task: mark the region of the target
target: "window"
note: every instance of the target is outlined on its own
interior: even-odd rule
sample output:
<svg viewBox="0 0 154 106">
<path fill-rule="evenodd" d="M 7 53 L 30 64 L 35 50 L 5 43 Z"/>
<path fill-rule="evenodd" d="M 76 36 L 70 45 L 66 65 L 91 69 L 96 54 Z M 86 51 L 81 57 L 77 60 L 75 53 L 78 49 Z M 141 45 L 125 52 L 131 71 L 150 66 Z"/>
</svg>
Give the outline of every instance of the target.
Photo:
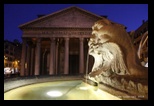
<svg viewBox="0 0 154 106">
<path fill-rule="evenodd" d="M 11 52 L 10 55 L 13 55 L 13 52 Z"/>
<path fill-rule="evenodd" d="M 5 63 L 5 66 L 8 67 L 8 63 Z"/>
<path fill-rule="evenodd" d="M 6 49 L 8 49 L 8 45 L 6 43 L 5 48 Z"/>
<path fill-rule="evenodd" d="M 13 47 L 10 47 L 10 50 L 13 51 Z"/>
<path fill-rule="evenodd" d="M 144 34 L 147 30 L 146 27 L 145 29 L 144 27 Z"/>
<path fill-rule="evenodd" d="M 10 56 L 10 61 L 14 61 L 13 60 Z"/>
<path fill-rule="evenodd" d="M 12 67 L 12 63 L 9 63 L 9 67 Z"/>
<path fill-rule="evenodd" d="M 5 50 L 5 54 L 9 54 L 9 51 L 7 50 Z"/>
</svg>

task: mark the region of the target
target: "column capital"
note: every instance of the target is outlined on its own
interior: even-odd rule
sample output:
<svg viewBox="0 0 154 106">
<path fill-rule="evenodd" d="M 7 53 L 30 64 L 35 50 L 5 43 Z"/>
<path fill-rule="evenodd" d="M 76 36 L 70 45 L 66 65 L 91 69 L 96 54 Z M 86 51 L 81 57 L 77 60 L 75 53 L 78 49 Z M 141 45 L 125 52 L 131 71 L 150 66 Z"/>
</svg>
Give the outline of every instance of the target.
<svg viewBox="0 0 154 106">
<path fill-rule="evenodd" d="M 51 37 L 50 38 L 51 41 L 55 41 L 55 38 Z"/>
<path fill-rule="evenodd" d="M 84 38 L 82 37 L 78 39 L 80 39 L 80 42 L 84 41 Z"/>
<path fill-rule="evenodd" d="M 34 43 L 31 41 L 27 41 L 28 46 L 29 45 L 32 45 Z"/>
<path fill-rule="evenodd" d="M 66 37 L 65 40 L 68 41 L 69 39 L 69 37 Z"/>
<path fill-rule="evenodd" d="M 34 48 L 36 47 L 36 41 L 32 41 L 31 43 L 31 47 Z"/>
<path fill-rule="evenodd" d="M 41 42 L 41 38 L 37 38 L 37 43 L 40 43 Z"/>
<path fill-rule="evenodd" d="M 22 40 L 24 43 L 27 42 L 27 38 L 22 38 Z"/>
<path fill-rule="evenodd" d="M 26 37 L 22 37 L 22 40 L 26 40 L 27 38 Z"/>
</svg>

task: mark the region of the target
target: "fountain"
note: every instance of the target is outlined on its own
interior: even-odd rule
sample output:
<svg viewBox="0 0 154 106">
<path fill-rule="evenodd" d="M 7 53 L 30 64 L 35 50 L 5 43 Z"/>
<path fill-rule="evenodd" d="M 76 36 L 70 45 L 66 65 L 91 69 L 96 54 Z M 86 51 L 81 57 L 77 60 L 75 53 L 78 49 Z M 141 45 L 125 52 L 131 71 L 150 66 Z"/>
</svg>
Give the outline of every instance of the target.
<svg viewBox="0 0 154 106">
<path fill-rule="evenodd" d="M 86 67 L 86 74 L 85 79 L 86 77 L 86 84 L 87 82 L 87 81 L 88 77 L 87 79 L 88 74 L 88 70 L 89 58 L 89 53 L 88 54 L 87 52 L 87 56 Z M 89 50 L 88 48 L 88 53 L 89 51 Z"/>
<path fill-rule="evenodd" d="M 88 75 L 88 71 L 89 59 L 89 54 L 88 52 L 87 54 L 86 67 L 86 75 L 84 76 L 83 81 L 84 81 L 89 84 L 93 86 L 98 86 L 97 80 L 96 82 L 95 79 L 91 78 L 90 79 Z M 89 48 L 88 51 L 89 52 Z"/>
<path fill-rule="evenodd" d="M 48 77 L 42 78 L 38 77 L 37 79 L 35 78 L 28 78 L 15 80 L 13 79 L 7 82 L 7 81 L 5 82 L 4 87 L 4 100 L 121 100 L 120 98 L 108 93 L 88 84 L 83 82 L 81 78 L 73 76 L 72 77 L 70 76 L 57 77 L 51 76 L 53 77 Z"/>
<path fill-rule="evenodd" d="M 15 81 L 13 80 L 9 82 L 5 82 L 4 87 L 4 100 L 62 100 L 113 100 L 130 99 L 131 96 L 133 100 L 134 99 L 148 99 L 148 68 L 141 65 L 137 56 L 137 52 L 135 50 L 127 32 L 126 33 L 125 28 L 123 25 L 115 23 L 102 17 L 102 20 L 97 21 L 92 27 L 92 35 L 88 43 L 89 47 L 88 54 L 87 53 L 86 74 L 84 80 L 81 78 L 69 78 L 68 76 L 64 77 L 59 77 L 56 81 L 54 76 L 50 76 L 49 78 L 43 79 L 39 78 L 18 80 Z M 90 73 L 88 73 L 89 55 L 92 55 L 95 59 L 93 67 Z M 102 90 L 105 88 L 105 91 Z M 114 94 L 119 93 L 116 95 Z M 107 91 L 109 92 L 104 92 Z"/>
<path fill-rule="evenodd" d="M 100 86 L 104 84 L 109 86 L 115 89 L 119 90 L 123 92 L 127 92 L 128 94 L 134 96 L 134 94 L 136 98 L 144 99 L 148 99 L 148 68 L 142 66 L 137 55 L 137 52 L 134 47 L 128 34 L 125 29 L 125 26 L 122 25 L 111 21 L 105 18 L 102 18 L 102 20 L 97 20 L 92 27 L 92 35 L 88 43 L 89 47 L 89 55 L 92 55 L 95 59 L 93 67 L 91 71 L 88 75 L 88 79 L 98 82 Z"/>
</svg>

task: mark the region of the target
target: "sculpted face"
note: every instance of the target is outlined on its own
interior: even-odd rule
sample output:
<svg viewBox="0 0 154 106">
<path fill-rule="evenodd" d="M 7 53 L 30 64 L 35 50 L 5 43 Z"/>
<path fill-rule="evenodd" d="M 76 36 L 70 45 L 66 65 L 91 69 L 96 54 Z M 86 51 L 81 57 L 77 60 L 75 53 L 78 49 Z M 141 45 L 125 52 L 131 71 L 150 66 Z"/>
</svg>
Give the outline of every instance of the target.
<svg viewBox="0 0 154 106">
<path fill-rule="evenodd" d="M 92 35 L 89 42 L 88 41 L 89 49 L 89 54 L 93 56 L 95 59 L 94 65 L 92 71 L 96 71 L 98 68 L 102 66 L 103 61 L 103 57 L 102 53 L 103 55 L 102 48 L 102 44 L 108 39 L 102 39 L 101 37 L 106 34 L 106 31 L 104 31 L 104 32 L 100 30 L 104 27 L 105 23 L 103 21 L 102 23 L 104 24 L 101 24 L 98 22 L 96 23 L 92 26 Z"/>
<path fill-rule="evenodd" d="M 104 20 L 97 21 L 92 27 L 92 35 L 88 44 L 90 48 L 91 46 L 91 44 L 100 44 L 100 43 L 102 44 L 110 40 L 112 40 L 112 37 L 114 37 L 113 33 L 114 34 L 118 34 L 116 33 L 120 31 L 121 32 L 125 30 L 125 27 L 122 25 L 115 23 L 112 22 L 106 19 L 102 19 Z"/>
<path fill-rule="evenodd" d="M 92 25 L 92 35 L 89 42 L 89 47 L 91 47 L 91 44 L 97 44 L 105 42 L 106 39 L 102 39 L 103 35 L 104 37 L 106 33 L 106 31 L 103 32 L 101 29 L 105 26 L 103 25 L 102 25 L 95 23 L 93 27 Z"/>
<path fill-rule="evenodd" d="M 148 90 L 147 90 L 148 69 L 142 66 L 141 65 L 137 56 L 137 53 L 132 43 L 130 38 L 123 25 L 115 23 L 103 18 L 103 19 L 96 22 L 92 27 L 92 35 L 88 43 L 89 49 L 88 53 L 94 57 L 94 64 L 91 71 L 88 76 L 89 79 L 95 82 L 102 82 L 98 84 L 104 83 L 111 86 L 114 88 L 120 89 L 121 91 L 134 92 L 135 92 L 135 96 L 139 91 L 144 92 L 144 95 L 147 95 Z M 145 85 L 144 87 L 142 86 Z"/>
<path fill-rule="evenodd" d="M 113 26 L 114 28 L 115 26 L 123 29 L 125 28 L 121 25 L 114 23 L 111 22 L 107 20 L 103 20 L 96 22 L 92 27 L 92 35 L 89 42 L 88 41 L 89 50 L 89 54 L 93 56 L 95 60 L 94 63 L 92 70 L 92 73 L 91 71 L 90 76 L 94 76 L 102 74 L 104 72 L 111 70 L 116 73 L 121 75 L 127 74 L 127 69 L 125 65 L 123 60 L 123 56 L 121 51 L 119 47 L 116 43 L 112 42 L 112 36 L 110 35 L 114 34 L 110 32 L 111 29 L 115 29 L 111 27 Z M 119 60 L 120 59 L 122 60 Z M 118 62 L 115 62 L 116 61 Z"/>
</svg>

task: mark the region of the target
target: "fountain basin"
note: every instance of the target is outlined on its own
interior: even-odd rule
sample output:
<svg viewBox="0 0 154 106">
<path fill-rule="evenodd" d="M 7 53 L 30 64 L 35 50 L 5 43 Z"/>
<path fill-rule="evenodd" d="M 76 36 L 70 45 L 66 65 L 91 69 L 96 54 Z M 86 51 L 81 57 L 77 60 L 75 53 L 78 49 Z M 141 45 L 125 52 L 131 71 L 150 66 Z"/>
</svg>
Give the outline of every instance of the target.
<svg viewBox="0 0 154 106">
<path fill-rule="evenodd" d="M 92 86 L 86 83 L 82 80 L 82 77 L 63 77 L 59 78 L 55 77 L 53 81 L 53 78 L 42 78 L 36 79 L 36 78 L 32 80 L 33 79 L 27 79 L 7 81 L 3 84 L 5 85 L 4 88 L 7 86 L 10 86 L 11 88 L 11 81 L 14 86 L 16 84 L 14 83 L 19 83 L 22 85 L 19 85 L 13 88 L 13 87 L 10 89 L 5 89 L 4 94 L 4 100 L 121 100 L 121 99 L 104 91 L 101 90 L 95 86 Z M 27 82 L 28 82 L 29 80 L 29 84 L 23 84 Z M 50 80 L 49 82 L 49 79 L 52 79 L 52 81 Z"/>
</svg>

